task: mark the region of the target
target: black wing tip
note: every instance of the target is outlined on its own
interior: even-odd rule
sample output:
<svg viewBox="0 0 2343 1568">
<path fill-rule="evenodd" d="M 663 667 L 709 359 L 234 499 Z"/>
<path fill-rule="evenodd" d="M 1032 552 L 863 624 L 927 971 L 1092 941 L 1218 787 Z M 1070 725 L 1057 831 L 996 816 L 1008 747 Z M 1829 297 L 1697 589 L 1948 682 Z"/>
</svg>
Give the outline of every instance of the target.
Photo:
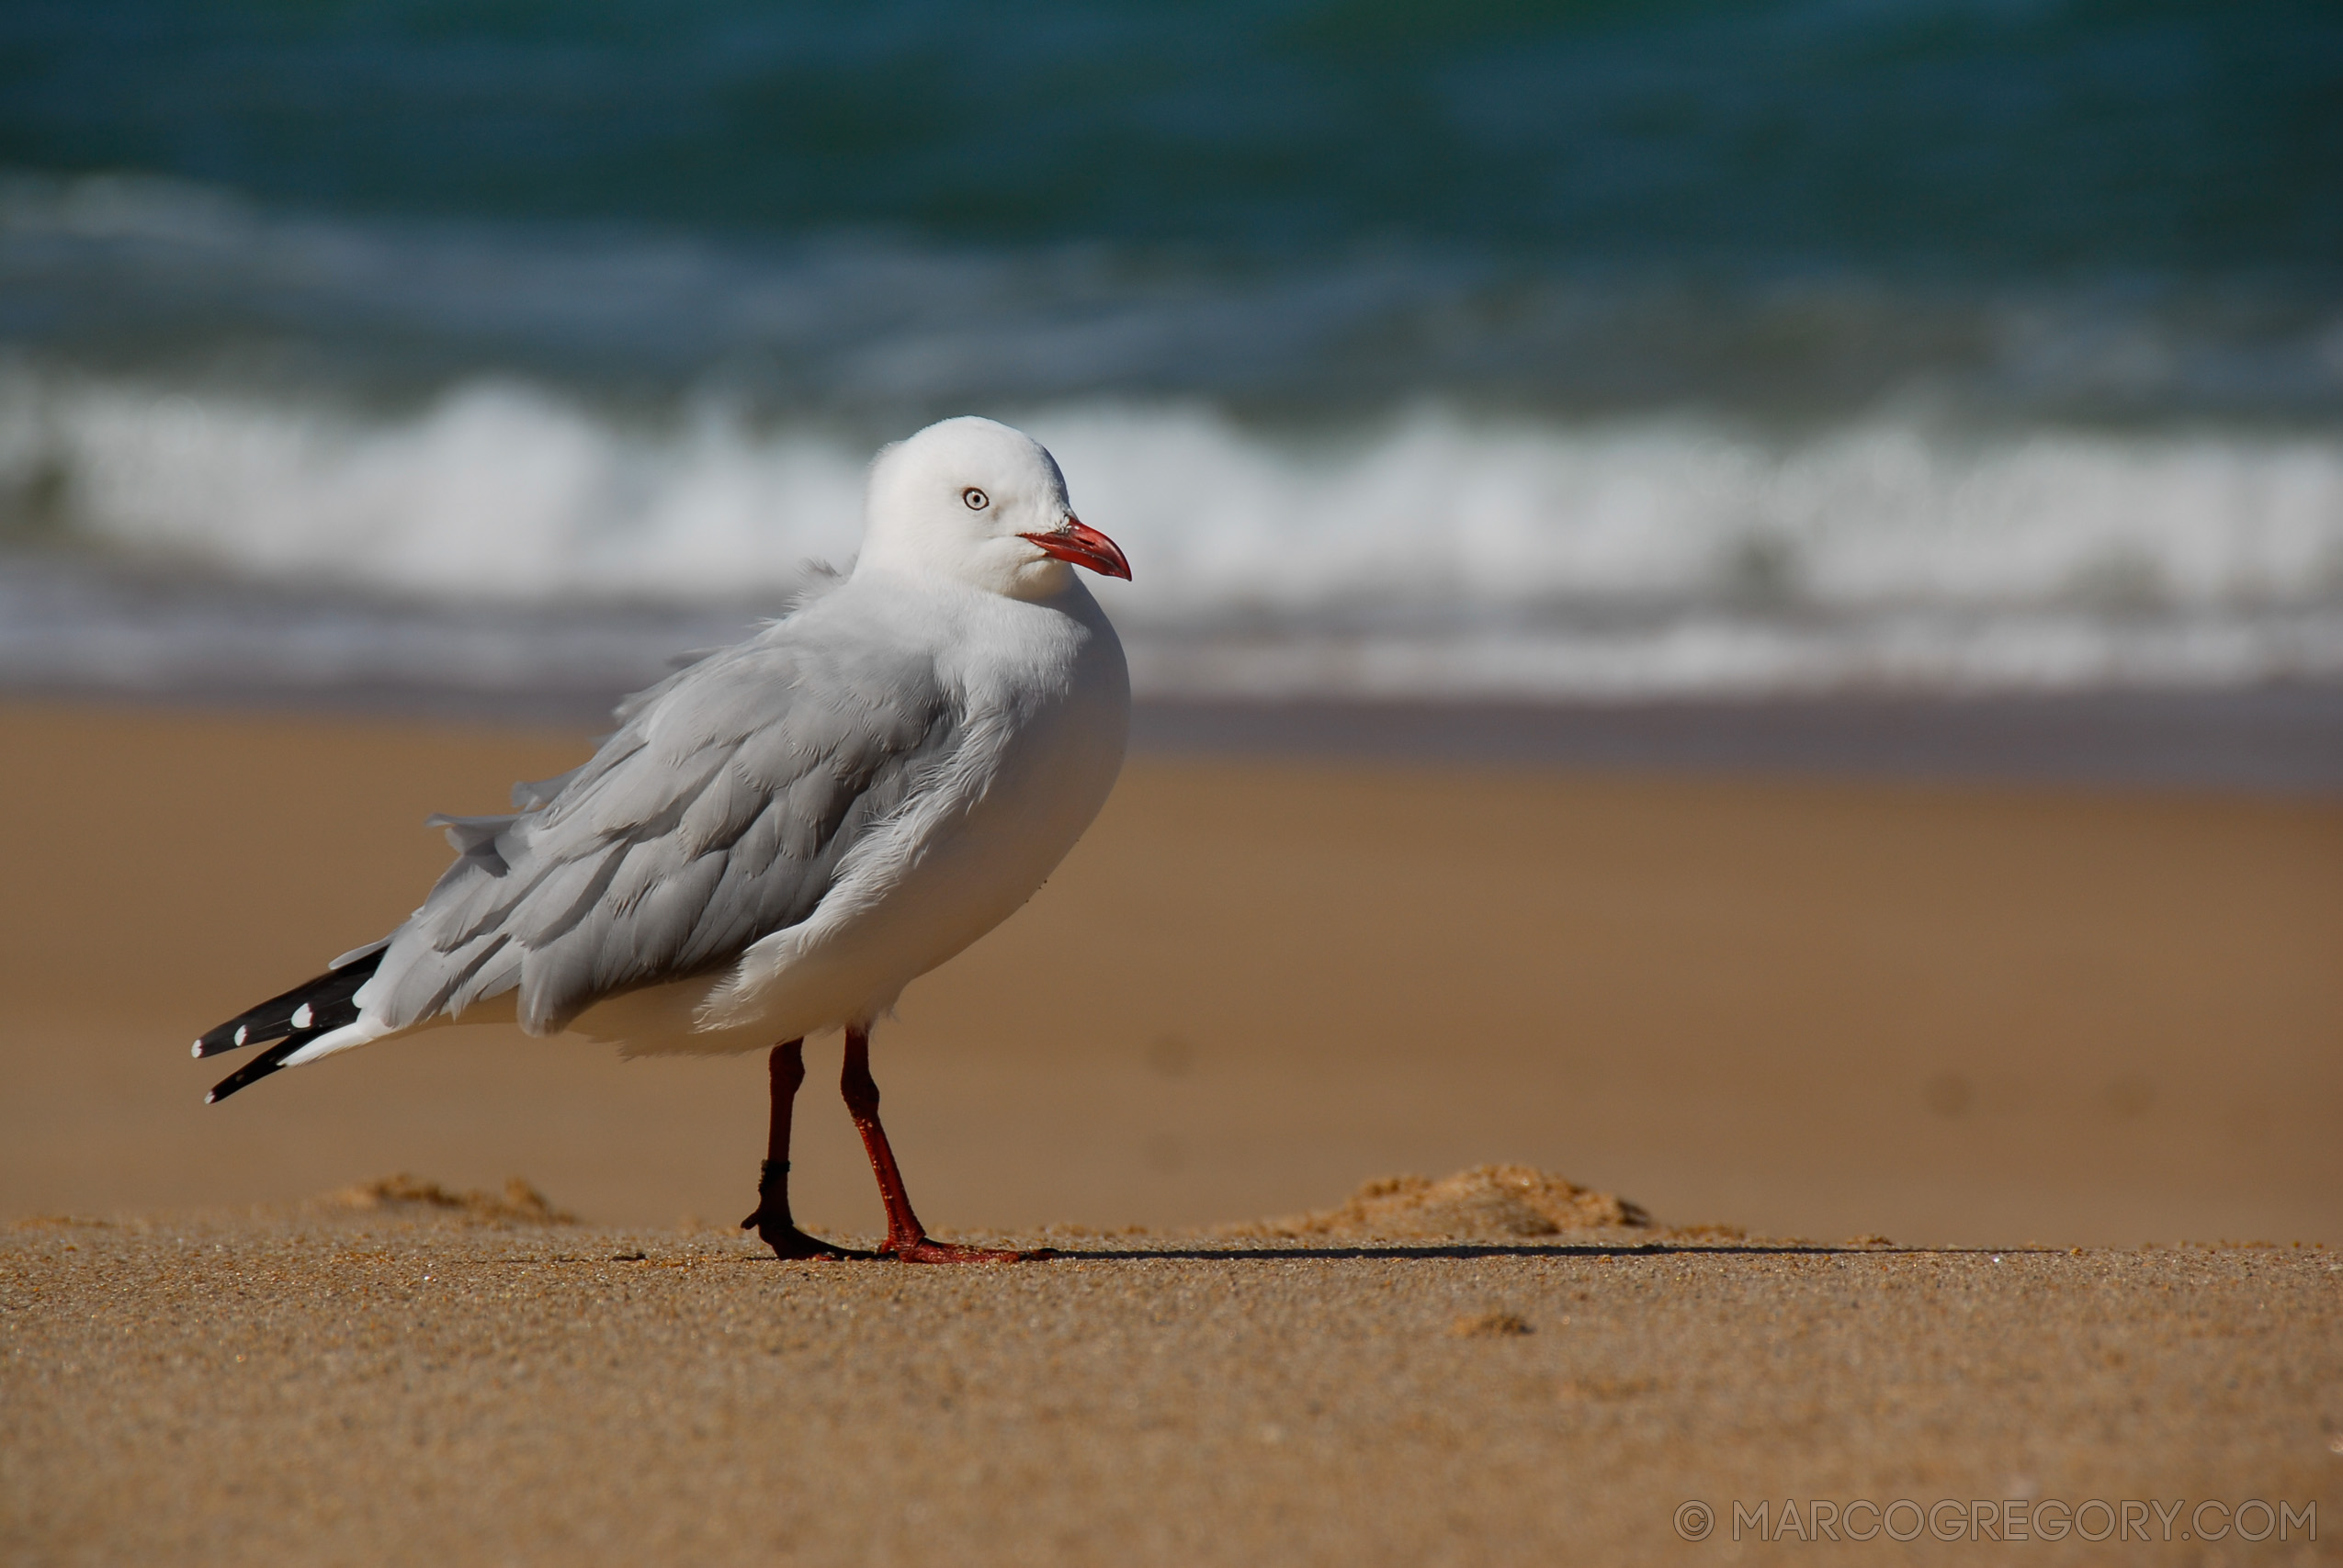
<svg viewBox="0 0 2343 1568">
<path fill-rule="evenodd" d="M 352 998 L 379 967 L 389 939 L 344 955 L 339 964 L 205 1032 L 195 1041 L 192 1055 L 198 1060 L 307 1031 L 315 1032 L 353 1021 L 357 1014 Z"/>
<path fill-rule="evenodd" d="M 214 1086 L 206 1093 L 204 1104 L 215 1104 L 281 1069 L 288 1057 L 323 1033 L 323 1029 L 297 1033 L 274 1044 Z"/>
<path fill-rule="evenodd" d="M 192 1054 L 197 1059 L 204 1059 L 280 1037 L 290 1031 L 289 1023 L 280 1018 L 272 1028 L 261 1016 L 277 1005 L 272 1002 L 224 1023 L 198 1037 L 194 1043 Z"/>
</svg>

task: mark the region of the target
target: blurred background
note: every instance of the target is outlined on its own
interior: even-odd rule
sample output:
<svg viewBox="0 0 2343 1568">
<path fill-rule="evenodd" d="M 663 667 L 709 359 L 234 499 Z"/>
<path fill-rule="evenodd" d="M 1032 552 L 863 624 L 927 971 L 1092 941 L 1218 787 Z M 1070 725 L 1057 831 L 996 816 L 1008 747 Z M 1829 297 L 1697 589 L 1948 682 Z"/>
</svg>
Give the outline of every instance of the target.
<svg viewBox="0 0 2343 1568">
<path fill-rule="evenodd" d="M 1143 761 L 1033 931 L 1127 930 L 1131 988 L 1043 998 L 1014 923 L 897 1037 L 935 1072 L 889 1093 L 953 1149 L 963 1220 L 1212 1218 L 1302 1206 L 1391 1167 L 1529 1156 L 1692 1220 L 2079 1240 L 2273 1225 L 2343 1238 L 2332 1127 L 2343 1089 L 2343 12 L 2314 0 L 1632 0 L 1081 5 L 17 0 L 0 10 L 0 694 L 33 702 L 10 721 L 15 1061 L 64 1099 L 21 1096 L 16 1205 L 160 1201 L 194 1190 L 119 1184 L 106 1155 L 144 1059 L 402 915 L 442 852 L 410 824 L 564 766 L 614 695 L 783 607 L 809 561 L 849 557 L 870 452 L 935 417 L 975 411 L 1024 425 L 1057 452 L 1084 517 L 1125 545 L 1138 581 L 1097 586 L 1132 650 Z M 253 1198 L 413 1162 L 492 1182 L 511 1127 L 449 1143 L 446 1074 L 368 1061 L 296 1078 L 313 1154 L 193 1194 Z M 1032 1150 L 1111 1103 L 1074 1166 L 1018 1166 L 949 1111 L 955 1028 L 1072 1091 Z M 596 1166 L 592 1141 L 658 1094 L 690 1126 L 691 1070 L 630 1086 L 516 1162 L 605 1216 L 720 1207 L 717 1165 L 650 1192 Z M 250 709 L 540 724 L 502 750 L 438 731 L 194 724 L 191 713 Z M 178 1082 L 140 1126 L 217 1172 L 230 1134 L 184 1130 Z M 1325 1140 L 1227 1118 L 1315 1102 Z M 115 1029 L 103 1073 L 39 1054 Z M 1848 795 L 1844 780 L 1886 773 L 1919 795 Z M 1809 780 L 1807 795 L 1743 790 L 1754 771 Z M 111 953 L 175 955 L 132 986 Z M 1319 819 L 1295 804 L 1383 789 Z M 1403 1067 L 1346 1078 L 1343 1050 Z M 746 1152 L 758 1087 L 735 1074 Z"/>
<path fill-rule="evenodd" d="M 2343 677 L 2343 17 L 2310 0 L 1806 0 L 1208 5 L 252 3 L 22 2 L 0 13 L 0 678 L 20 686 L 355 685 L 520 692 L 627 685 L 687 636 L 724 635 L 779 602 L 806 559 L 852 552 L 861 469 L 874 446 L 940 415 L 978 410 L 1025 424 L 1059 454 L 1081 507 L 1144 564 L 1139 587 L 1109 586 L 1149 694 L 1555 698 L 2208 687 Z"/>
</svg>

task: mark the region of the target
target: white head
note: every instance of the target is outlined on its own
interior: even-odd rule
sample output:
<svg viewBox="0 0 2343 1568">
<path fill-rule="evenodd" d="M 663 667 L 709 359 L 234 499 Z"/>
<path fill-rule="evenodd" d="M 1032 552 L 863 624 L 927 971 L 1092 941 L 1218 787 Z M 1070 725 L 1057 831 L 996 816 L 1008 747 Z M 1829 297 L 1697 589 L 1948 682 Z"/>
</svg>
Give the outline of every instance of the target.
<svg viewBox="0 0 2343 1568">
<path fill-rule="evenodd" d="M 1019 431 L 990 420 L 967 416 L 943 421 L 882 450 L 872 466 L 866 506 L 866 536 L 857 568 L 947 578 L 1022 600 L 1049 598 L 1067 588 L 1070 562 L 1128 580 L 1130 570 L 1118 547 L 1073 515 L 1062 475 L 1048 451 Z"/>
</svg>

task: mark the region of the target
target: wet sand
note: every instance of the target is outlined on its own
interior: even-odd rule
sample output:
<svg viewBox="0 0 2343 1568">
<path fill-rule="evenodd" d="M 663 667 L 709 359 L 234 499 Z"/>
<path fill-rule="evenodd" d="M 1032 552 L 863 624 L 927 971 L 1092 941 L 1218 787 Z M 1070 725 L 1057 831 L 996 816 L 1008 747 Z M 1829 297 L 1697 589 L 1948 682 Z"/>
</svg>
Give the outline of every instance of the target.
<svg viewBox="0 0 2343 1568">
<path fill-rule="evenodd" d="M 2343 686 L 2309 682 L 2235 690 L 2168 689 L 1945 694 L 1840 693 L 1749 698 L 1685 698 L 1602 702 L 1244 700 L 1160 697 L 1140 702 L 1134 717 L 1134 746 L 1172 755 L 1341 758 L 1690 774 L 1986 783 L 2336 795 L 2343 791 Z"/>
<path fill-rule="evenodd" d="M 724 1224 L 749 1207 L 764 1114 L 757 1061 L 619 1063 L 579 1043 L 466 1030 L 289 1073 L 210 1110 L 187 1038 L 398 919 L 446 860 L 424 813 L 495 809 L 506 783 L 574 762 L 576 737 L 371 723 L 21 706 L 0 711 L 8 889 L 0 956 L 0 1252 L 1 1554 L 11 1562 L 1543 1562 L 1682 1559 L 1678 1505 L 1707 1500 L 1727 1554 L 1731 1500 L 2316 1500 L 2324 1556 L 2336 1554 L 2343 1469 L 2343 804 L 2314 798 L 1636 777 L 1246 760 L 1138 761 L 1096 829 L 1027 911 L 911 994 L 874 1054 L 913 1192 L 938 1230 L 1047 1237 L 1069 1258 L 987 1272 L 770 1263 Z M 1495 1242 L 1214 1235 L 1213 1223 L 1328 1208 L 1369 1177 L 1518 1160 L 1634 1201 L 1661 1229 Z M 800 1214 L 847 1235 L 876 1229 L 877 1210 L 843 1113 L 809 1093 L 797 1163 Z M 522 1171 L 584 1224 L 415 1207 L 357 1213 L 303 1201 L 397 1169 L 492 1191 Z M 2068 1537 L 2029 1556 L 2088 1562 L 2118 1550 Z"/>
</svg>

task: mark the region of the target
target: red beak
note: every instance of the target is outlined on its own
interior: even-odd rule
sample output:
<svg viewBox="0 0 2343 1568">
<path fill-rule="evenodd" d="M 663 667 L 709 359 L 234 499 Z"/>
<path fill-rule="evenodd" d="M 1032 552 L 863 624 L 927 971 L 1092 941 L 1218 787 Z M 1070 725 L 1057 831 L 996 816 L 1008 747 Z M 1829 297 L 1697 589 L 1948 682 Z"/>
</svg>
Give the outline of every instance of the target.
<svg viewBox="0 0 2343 1568">
<path fill-rule="evenodd" d="M 1057 532 L 1022 535 L 1052 557 L 1111 576 L 1129 581 L 1132 575 L 1126 558 L 1111 538 L 1070 515 L 1064 526 Z"/>
</svg>

